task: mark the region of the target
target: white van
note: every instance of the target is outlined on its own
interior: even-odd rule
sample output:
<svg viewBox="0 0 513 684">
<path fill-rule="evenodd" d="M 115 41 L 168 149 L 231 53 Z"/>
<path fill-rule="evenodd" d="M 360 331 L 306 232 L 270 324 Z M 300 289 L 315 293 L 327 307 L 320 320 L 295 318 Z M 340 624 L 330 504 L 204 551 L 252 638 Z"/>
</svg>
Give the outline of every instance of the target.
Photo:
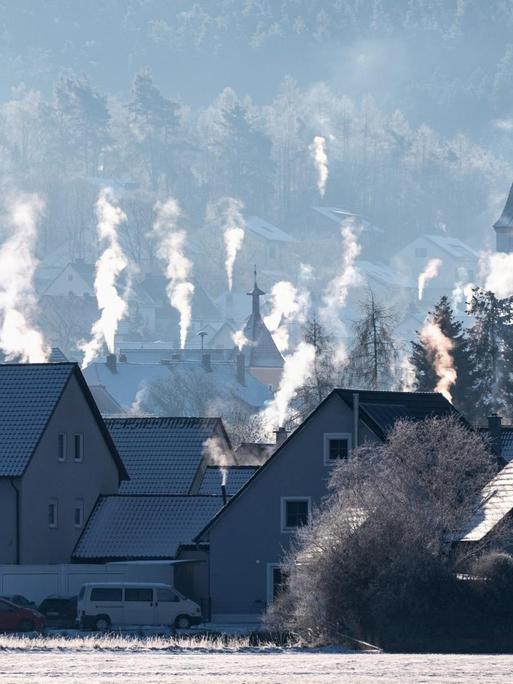
<svg viewBox="0 0 513 684">
<path fill-rule="evenodd" d="M 196 603 L 182 595 L 170 585 L 158 583 L 140 583 L 120 582 L 118 583 L 86 583 L 80 589 L 77 605 L 77 620 L 81 628 L 105 631 L 112 625 L 118 626 L 129 625 L 164 625 L 184 629 L 202 622 L 201 609 Z"/>
</svg>

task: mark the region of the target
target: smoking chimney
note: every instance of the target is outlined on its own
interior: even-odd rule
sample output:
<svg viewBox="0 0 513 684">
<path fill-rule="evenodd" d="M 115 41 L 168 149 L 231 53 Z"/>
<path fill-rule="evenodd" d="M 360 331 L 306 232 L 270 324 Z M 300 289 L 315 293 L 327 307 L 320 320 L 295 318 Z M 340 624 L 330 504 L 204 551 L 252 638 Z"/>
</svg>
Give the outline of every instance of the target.
<svg viewBox="0 0 513 684">
<path fill-rule="evenodd" d="M 245 379 L 245 357 L 243 353 L 239 352 L 236 356 L 236 372 L 237 380 L 242 386 L 246 386 Z"/>
<path fill-rule="evenodd" d="M 211 361 L 211 357 L 210 353 L 207 352 L 202 354 L 202 365 L 205 371 L 207 372 L 211 372 L 212 370 Z"/>
<path fill-rule="evenodd" d="M 498 414 L 494 413 L 487 417 L 488 424 L 488 428 L 492 453 L 496 456 L 499 467 L 503 467 L 501 438 L 502 426 L 502 419 Z"/>
<path fill-rule="evenodd" d="M 223 501 L 223 505 L 226 505 L 227 501 L 227 497 L 226 486 L 227 485 L 223 484 L 221 486 L 221 493 Z"/>
<path fill-rule="evenodd" d="M 276 446 L 280 446 L 286 441 L 287 437 L 287 432 L 283 426 L 281 426 L 275 431 L 276 439 Z"/>
<path fill-rule="evenodd" d="M 106 364 L 109 369 L 112 373 L 117 373 L 117 361 L 116 354 L 108 354 L 106 358 Z"/>
</svg>

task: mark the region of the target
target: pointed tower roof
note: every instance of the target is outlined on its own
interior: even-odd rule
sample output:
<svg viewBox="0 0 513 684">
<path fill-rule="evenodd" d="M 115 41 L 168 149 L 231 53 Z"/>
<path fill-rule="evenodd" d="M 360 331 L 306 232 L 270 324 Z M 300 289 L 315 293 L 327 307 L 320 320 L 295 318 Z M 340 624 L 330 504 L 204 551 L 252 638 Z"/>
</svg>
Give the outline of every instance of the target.
<svg viewBox="0 0 513 684">
<path fill-rule="evenodd" d="M 513 185 L 512 183 L 507 200 L 502 213 L 498 220 L 494 223 L 493 228 L 496 230 L 513 229 Z"/>
<path fill-rule="evenodd" d="M 253 290 L 247 293 L 252 299 L 252 313 L 245 325 L 243 331 L 245 336 L 249 342 L 242 348 L 246 358 L 247 367 L 282 368 L 284 364 L 284 360 L 275 343 L 261 316 L 260 309 L 260 297 L 266 293 L 258 287 L 257 280 L 256 266 L 254 272 L 254 285 Z"/>
</svg>

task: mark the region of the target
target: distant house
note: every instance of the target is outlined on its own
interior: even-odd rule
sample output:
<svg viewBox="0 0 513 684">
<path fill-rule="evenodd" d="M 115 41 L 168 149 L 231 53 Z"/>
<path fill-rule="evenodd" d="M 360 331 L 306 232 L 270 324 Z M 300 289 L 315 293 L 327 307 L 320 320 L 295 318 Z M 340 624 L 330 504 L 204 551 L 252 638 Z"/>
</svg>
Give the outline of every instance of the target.
<svg viewBox="0 0 513 684">
<path fill-rule="evenodd" d="M 246 232 L 245 249 L 251 255 L 251 259 L 257 262 L 264 271 L 269 272 L 282 272 L 284 267 L 290 260 L 290 246 L 295 240 L 286 232 L 269 222 L 257 216 L 250 216 L 246 218 Z"/>
<path fill-rule="evenodd" d="M 309 522 L 313 508 L 321 503 L 327 492 L 327 483 L 334 465 L 339 459 L 348 457 L 354 446 L 365 441 L 382 442 L 396 420 L 402 418 L 421 419 L 428 416 L 452 414 L 455 410 L 440 394 L 420 393 L 358 391 L 337 389 L 332 392 L 291 436 L 281 445 L 217 514 L 197 537 L 199 543 L 209 543 L 210 584 L 213 619 L 219 621 L 249 621 L 257 619 L 278 593 L 285 580 L 281 568 L 282 558 L 298 528 Z"/>
<path fill-rule="evenodd" d="M 50 363 L 46 364 L 9 364 L 0 366 L 0 563 L 44 564 L 69 562 L 74 546 L 99 496 L 117 493 L 119 484 L 129 476 L 77 364 L 71 363 Z"/>
<path fill-rule="evenodd" d="M 426 283 L 424 300 L 430 303 L 436 302 L 444 295 L 450 295 L 456 283 L 460 282 L 465 284 L 474 282 L 478 272 L 478 255 L 474 250 L 457 238 L 444 235 L 424 235 L 417 238 L 397 252 L 391 261 L 391 267 L 406 277 L 415 281 L 431 259 L 441 259 L 438 275 Z"/>
<path fill-rule="evenodd" d="M 501 215 L 497 221 L 493 225 L 496 235 L 496 251 L 508 253 L 513 251 L 513 185 L 512 185 L 509 192 L 507 200 Z"/>
</svg>

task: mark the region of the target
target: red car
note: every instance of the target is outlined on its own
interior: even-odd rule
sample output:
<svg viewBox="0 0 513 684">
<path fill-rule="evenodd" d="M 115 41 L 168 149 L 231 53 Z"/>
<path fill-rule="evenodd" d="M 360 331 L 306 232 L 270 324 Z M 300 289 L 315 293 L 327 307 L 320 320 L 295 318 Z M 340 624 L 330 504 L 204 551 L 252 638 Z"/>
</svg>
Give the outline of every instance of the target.
<svg viewBox="0 0 513 684">
<path fill-rule="evenodd" d="M 4 599 L 0 599 L 0 631 L 11 631 L 28 632 L 36 630 L 42 630 L 45 626 L 45 619 L 43 615 L 36 610 L 19 606 Z"/>
</svg>

